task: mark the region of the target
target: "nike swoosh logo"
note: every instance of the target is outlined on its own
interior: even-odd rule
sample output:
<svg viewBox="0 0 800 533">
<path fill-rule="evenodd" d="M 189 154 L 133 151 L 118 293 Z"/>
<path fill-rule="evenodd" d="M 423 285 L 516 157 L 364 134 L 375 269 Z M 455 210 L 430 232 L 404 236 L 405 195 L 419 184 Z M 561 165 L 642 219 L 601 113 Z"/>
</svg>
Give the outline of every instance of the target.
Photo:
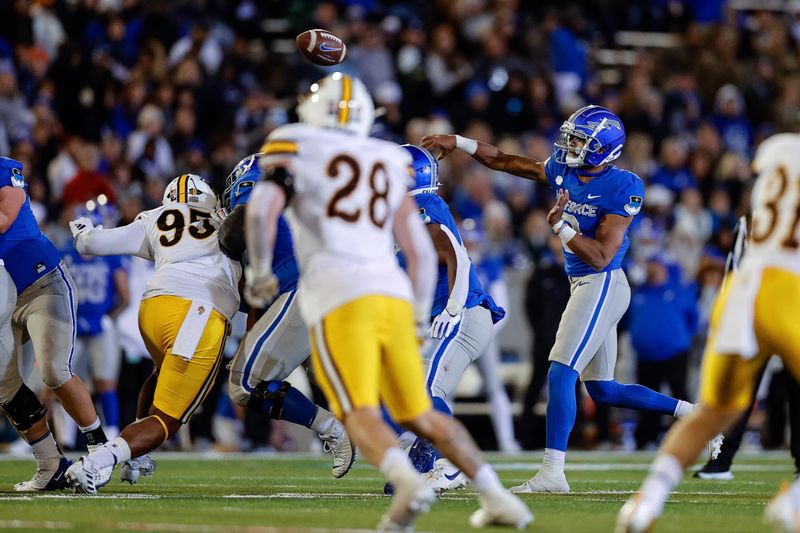
<svg viewBox="0 0 800 533">
<path fill-rule="evenodd" d="M 451 475 L 445 474 L 445 477 L 450 481 L 452 481 L 462 473 L 460 472 L 462 471 L 458 470 L 453 474 Z"/>
<path fill-rule="evenodd" d="M 327 43 L 321 43 L 319 47 L 319 50 L 325 52 L 339 51 L 342 49 L 340 48 L 332 47 L 328 47 Z"/>
<path fill-rule="evenodd" d="M 586 197 L 589 199 L 594 199 L 599 198 L 602 196 L 600 195 L 592 195 L 590 194 Z"/>
</svg>

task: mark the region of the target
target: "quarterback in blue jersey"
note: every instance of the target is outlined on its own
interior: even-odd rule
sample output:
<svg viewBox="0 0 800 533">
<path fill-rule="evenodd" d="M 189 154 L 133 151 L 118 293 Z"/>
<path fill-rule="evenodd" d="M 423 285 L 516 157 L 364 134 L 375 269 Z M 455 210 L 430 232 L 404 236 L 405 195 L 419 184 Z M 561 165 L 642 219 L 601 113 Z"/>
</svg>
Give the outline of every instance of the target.
<svg viewBox="0 0 800 533">
<path fill-rule="evenodd" d="M 31 480 L 14 485 L 16 491 L 35 491 L 60 489 L 66 487 L 65 470 L 70 464 L 58 448 L 47 426 L 45 418 L 46 409 L 24 383 L 17 366 L 24 345 L 30 340 L 44 382 L 53 390 L 65 409 L 80 427 L 90 447 L 102 444 L 106 439 L 87 389 L 71 368 L 76 332 L 76 291 L 71 276 L 61 261 L 61 254 L 39 228 L 32 212 L 20 161 L 0 156 L 0 256 L 16 289 L 17 299 L 12 316 L 14 356 L 0 363 L 0 408 L 25 440 L 30 443 L 38 463 L 38 470 Z"/>
<path fill-rule="evenodd" d="M 571 283 L 571 296 L 563 315 L 550 355 L 549 386 L 545 455 L 542 467 L 532 479 L 513 489 L 517 492 L 569 492 L 564 466 L 568 438 L 576 418 L 575 384 L 580 377 L 595 402 L 614 406 L 644 410 L 681 417 L 690 413 L 694 406 L 688 402 L 677 400 L 635 384 L 621 384 L 614 380 L 617 346 L 617 324 L 627 309 L 630 299 L 630 289 L 621 265 L 630 242 L 627 233 L 632 220 L 641 210 L 644 199 L 644 185 L 639 176 L 610 164 L 621 154 L 626 134 L 621 120 L 607 108 L 591 105 L 577 110 L 560 126 L 560 135 L 553 154 L 544 163 L 525 156 L 508 154 L 491 145 L 456 135 L 434 135 L 423 138 L 422 145 L 445 156 L 457 147 L 487 167 L 548 184 L 557 191 L 557 202 L 548 215 L 553 231 L 562 240 L 566 261 L 565 269 Z"/>
<path fill-rule="evenodd" d="M 285 379 L 309 357 L 311 353 L 307 328 L 301 317 L 295 296 L 297 292 L 298 270 L 294 255 L 292 237 L 287 223 L 281 215 L 278 221 L 272 269 L 279 283 L 279 295 L 243 338 L 230 367 L 230 396 L 235 403 L 256 412 L 266 414 L 272 418 L 286 420 L 309 428 L 317 432 L 324 445 L 333 455 L 333 475 L 338 479 L 350 470 L 355 458 L 355 450 L 341 423 L 327 410 L 314 404 Z M 260 154 L 253 154 L 242 160 L 228 176 L 223 201 L 229 213 L 219 231 L 220 246 L 225 254 L 239 262 L 243 259 L 245 248 L 243 221 L 245 210 L 254 186 L 262 178 L 259 164 Z"/>
<path fill-rule="evenodd" d="M 113 320 L 130 302 L 126 264 L 129 260 L 122 256 L 85 256 L 76 251 L 72 240 L 67 240 L 61 250 L 64 261 L 73 277 L 77 290 L 77 334 L 75 359 L 80 368 L 89 370 L 94 383 L 94 390 L 102 409 L 104 424 L 111 439 L 118 435 L 120 422 L 119 406 L 116 388 L 121 361 L 121 353 Z M 118 217 L 116 208 L 101 197 L 95 200 L 91 200 L 77 212 L 75 218 L 84 217 L 90 218 L 95 225 L 110 228 L 116 226 Z"/>
<path fill-rule="evenodd" d="M 484 290 L 473 265 L 464 246 L 455 221 L 446 202 L 438 195 L 439 181 L 438 162 L 426 149 L 411 145 L 403 145 L 412 156 L 415 182 L 409 193 L 413 197 L 434 244 L 439 259 L 437 281 L 431 313 L 431 325 L 429 335 L 432 339 L 422 353 L 426 367 L 426 385 L 435 409 L 452 416 L 451 404 L 453 394 L 466 368 L 483 354 L 491 342 L 494 327 L 506 314 Z M 461 488 L 469 482 L 463 474 L 428 443 L 417 439 L 410 449 L 409 456 L 420 471 L 426 472 L 425 481 L 437 492 Z M 407 434 L 400 437 L 402 442 L 407 442 Z"/>
</svg>

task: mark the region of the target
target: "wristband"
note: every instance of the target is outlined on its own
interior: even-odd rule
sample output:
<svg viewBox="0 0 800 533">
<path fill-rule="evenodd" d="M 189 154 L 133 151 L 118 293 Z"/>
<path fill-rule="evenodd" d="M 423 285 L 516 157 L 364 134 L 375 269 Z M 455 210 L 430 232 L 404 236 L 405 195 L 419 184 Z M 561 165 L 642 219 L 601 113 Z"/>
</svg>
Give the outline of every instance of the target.
<svg viewBox="0 0 800 533">
<path fill-rule="evenodd" d="M 472 156 L 476 153 L 478 146 L 478 141 L 474 139 L 466 138 L 459 135 L 455 135 L 456 143 L 456 148 L 457 148 Z"/>
<path fill-rule="evenodd" d="M 567 244 L 577 233 L 566 221 L 562 219 L 551 227 L 555 235 L 559 237 L 563 244 Z"/>
</svg>

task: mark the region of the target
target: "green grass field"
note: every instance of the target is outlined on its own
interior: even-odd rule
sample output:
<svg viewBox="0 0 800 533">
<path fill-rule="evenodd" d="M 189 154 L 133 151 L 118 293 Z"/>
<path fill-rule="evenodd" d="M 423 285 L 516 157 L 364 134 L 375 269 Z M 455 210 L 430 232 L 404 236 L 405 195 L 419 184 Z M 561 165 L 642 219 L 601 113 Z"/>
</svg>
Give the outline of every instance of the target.
<svg viewBox="0 0 800 533">
<path fill-rule="evenodd" d="M 0 530 L 35 530 L 76 529 L 85 531 L 260 532 L 294 530 L 329 531 L 334 530 L 373 529 L 389 500 L 381 495 L 383 482 L 376 470 L 361 462 L 341 481 L 331 478 L 327 458 L 289 455 L 271 456 L 224 456 L 200 458 L 196 456 L 161 454 L 156 474 L 133 487 L 119 481 L 117 471 L 113 481 L 94 498 L 66 492 L 24 496 L 11 491 L 13 483 L 31 476 L 33 461 L 0 460 Z M 742 532 L 769 531 L 762 521 L 763 508 L 782 480 L 791 478 L 792 466 L 787 453 L 743 457 L 736 464 L 734 482 L 702 481 L 688 478 L 671 500 L 656 530 L 660 532 Z M 568 478 L 574 492 L 568 495 L 534 495 L 524 497 L 537 518 L 530 531 L 583 533 L 612 531 L 616 512 L 631 492 L 637 488 L 653 455 L 643 453 L 619 454 L 575 452 L 568 457 Z M 457 532 L 470 530 L 467 519 L 476 506 L 473 492 L 468 489 L 446 495 L 417 523 L 417 531 Z M 488 455 L 506 485 L 519 483 L 531 476 L 541 459 L 540 453 L 512 456 Z"/>
</svg>

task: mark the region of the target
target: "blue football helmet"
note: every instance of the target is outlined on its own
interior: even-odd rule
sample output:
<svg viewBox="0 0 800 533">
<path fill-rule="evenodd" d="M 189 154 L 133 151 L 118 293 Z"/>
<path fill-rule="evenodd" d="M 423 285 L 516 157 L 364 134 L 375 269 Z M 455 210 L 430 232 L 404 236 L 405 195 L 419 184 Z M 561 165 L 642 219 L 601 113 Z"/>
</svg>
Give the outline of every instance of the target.
<svg viewBox="0 0 800 533">
<path fill-rule="evenodd" d="M 255 185 L 261 178 L 262 173 L 259 164 L 261 153 L 258 153 L 248 156 L 239 162 L 226 179 L 226 188 L 223 194 L 223 205 L 226 211 L 230 212 L 238 205 L 247 201 L 250 193 Z"/>
<path fill-rule="evenodd" d="M 103 193 L 96 198 L 89 200 L 77 208 L 75 216 L 77 218 L 84 217 L 90 219 L 95 226 L 102 226 L 107 229 L 114 228 L 118 224 L 120 217 L 119 211 L 114 204 L 113 205 Z"/>
<path fill-rule="evenodd" d="M 408 144 L 402 146 L 411 154 L 413 159 L 412 166 L 414 173 L 414 183 L 409 189 L 412 195 L 424 193 L 437 193 L 439 186 L 438 160 L 432 154 L 422 147 Z"/>
<path fill-rule="evenodd" d="M 556 162 L 573 167 L 593 167 L 608 163 L 618 158 L 621 154 L 626 137 L 624 127 L 621 120 L 616 115 L 606 108 L 595 105 L 589 105 L 577 110 L 561 125 L 559 137 L 555 145 L 555 151 L 554 155 Z M 583 146 L 572 145 L 576 141 L 583 141 Z"/>
</svg>

